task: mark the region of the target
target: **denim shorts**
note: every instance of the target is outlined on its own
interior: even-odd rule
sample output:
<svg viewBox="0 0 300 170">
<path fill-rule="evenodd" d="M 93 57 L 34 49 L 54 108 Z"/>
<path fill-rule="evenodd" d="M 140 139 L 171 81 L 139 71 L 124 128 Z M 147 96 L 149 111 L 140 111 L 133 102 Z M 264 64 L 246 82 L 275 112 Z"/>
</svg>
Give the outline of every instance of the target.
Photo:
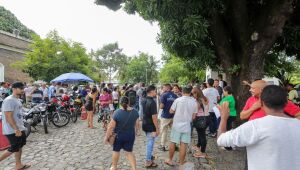
<svg viewBox="0 0 300 170">
<path fill-rule="evenodd" d="M 122 132 L 118 133 L 114 143 L 113 146 L 113 151 L 118 152 L 122 149 L 128 152 L 132 152 L 135 139 L 135 133 L 133 132 Z"/>
<path fill-rule="evenodd" d="M 190 132 L 184 133 L 176 131 L 174 128 L 172 128 L 170 137 L 170 141 L 177 144 L 181 144 L 179 143 L 182 142 L 186 144 L 189 144 L 191 141 L 191 134 Z"/>
</svg>

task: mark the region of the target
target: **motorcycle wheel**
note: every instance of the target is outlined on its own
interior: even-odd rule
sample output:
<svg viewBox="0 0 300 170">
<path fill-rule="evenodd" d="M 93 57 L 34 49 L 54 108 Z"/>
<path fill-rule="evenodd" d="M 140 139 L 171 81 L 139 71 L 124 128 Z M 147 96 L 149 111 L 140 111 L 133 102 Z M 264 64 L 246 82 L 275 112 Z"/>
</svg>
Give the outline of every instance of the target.
<svg viewBox="0 0 300 170">
<path fill-rule="evenodd" d="M 53 125 L 57 127 L 61 127 L 65 126 L 69 123 L 70 119 L 70 118 L 69 114 L 68 114 L 64 112 L 56 112 L 53 114 L 52 121 Z"/>
<path fill-rule="evenodd" d="M 26 138 L 30 135 L 31 131 L 31 125 L 29 123 L 25 122 L 24 123 L 24 127 L 26 128 L 25 131 Z"/>
<path fill-rule="evenodd" d="M 70 111 L 71 113 L 71 118 L 73 123 L 76 123 L 77 119 L 78 119 L 77 114 L 75 111 Z"/>
<path fill-rule="evenodd" d="M 47 120 L 46 117 L 42 118 L 43 127 L 44 127 L 45 134 L 49 134 L 48 133 Z"/>
</svg>

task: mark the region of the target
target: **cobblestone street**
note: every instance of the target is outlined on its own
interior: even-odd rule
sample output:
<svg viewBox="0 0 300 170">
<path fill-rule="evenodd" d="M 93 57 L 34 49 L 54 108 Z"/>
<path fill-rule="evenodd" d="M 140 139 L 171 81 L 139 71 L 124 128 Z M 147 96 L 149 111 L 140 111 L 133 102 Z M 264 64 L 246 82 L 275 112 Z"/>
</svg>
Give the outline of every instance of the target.
<svg viewBox="0 0 300 170">
<path fill-rule="evenodd" d="M 31 134 L 27 140 L 27 144 L 24 148 L 23 155 L 23 163 L 31 164 L 31 170 L 64 170 L 82 169 L 91 170 L 105 170 L 109 169 L 111 162 L 112 148 L 108 145 L 104 145 L 104 132 L 102 129 L 100 124 L 96 123 L 97 129 L 88 129 L 86 123 L 86 122 L 80 120 L 75 124 L 71 123 L 62 128 L 57 128 L 50 124 L 49 134 L 44 134 L 42 127 L 38 127 L 38 131 Z M 207 160 L 193 158 L 189 152 L 187 161 L 193 163 L 197 169 L 205 169 L 238 170 L 243 169 L 245 161 L 245 155 L 243 150 L 229 151 L 222 151 L 217 148 L 215 140 L 209 139 L 208 142 L 207 153 L 211 158 Z M 143 169 L 145 157 L 145 136 L 142 134 L 136 138 L 134 149 L 134 152 L 136 156 L 138 169 Z M 163 170 L 176 169 L 178 168 L 169 167 L 163 163 L 164 160 L 167 156 L 168 152 L 162 152 L 157 149 L 159 142 L 157 140 L 155 147 L 155 156 L 157 157 L 156 162 L 160 165 L 155 169 Z M 0 169 L 9 170 L 14 169 L 14 157 L 12 156 L 0 163 Z M 119 169 L 124 170 L 130 169 L 129 165 L 124 154 L 121 154 L 121 158 L 119 162 Z M 177 161 L 178 152 L 175 152 L 176 157 L 174 161 Z M 197 138 L 196 134 L 194 134 L 193 142 Z"/>
</svg>

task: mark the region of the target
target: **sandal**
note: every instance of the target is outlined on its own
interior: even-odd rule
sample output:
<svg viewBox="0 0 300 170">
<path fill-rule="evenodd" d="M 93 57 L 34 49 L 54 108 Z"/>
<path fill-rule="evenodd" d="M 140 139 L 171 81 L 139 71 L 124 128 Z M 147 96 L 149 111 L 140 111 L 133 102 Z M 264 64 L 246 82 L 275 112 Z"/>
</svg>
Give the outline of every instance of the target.
<svg viewBox="0 0 300 170">
<path fill-rule="evenodd" d="M 167 165 L 172 167 L 175 166 L 172 161 L 168 160 L 166 160 L 163 162 Z"/>
<path fill-rule="evenodd" d="M 200 151 L 200 148 L 196 146 L 194 146 L 191 148 L 195 151 Z"/>
<path fill-rule="evenodd" d="M 152 163 L 149 165 L 145 165 L 145 168 L 154 168 L 158 166 L 159 165 L 154 162 L 150 162 Z"/>
<path fill-rule="evenodd" d="M 31 165 L 28 165 L 26 163 L 23 167 L 18 169 L 19 170 L 23 170 L 27 169 L 31 167 Z"/>
<path fill-rule="evenodd" d="M 198 153 L 194 153 L 193 156 L 193 157 L 198 158 L 206 158 L 207 155 L 202 153 L 196 152 Z"/>
</svg>

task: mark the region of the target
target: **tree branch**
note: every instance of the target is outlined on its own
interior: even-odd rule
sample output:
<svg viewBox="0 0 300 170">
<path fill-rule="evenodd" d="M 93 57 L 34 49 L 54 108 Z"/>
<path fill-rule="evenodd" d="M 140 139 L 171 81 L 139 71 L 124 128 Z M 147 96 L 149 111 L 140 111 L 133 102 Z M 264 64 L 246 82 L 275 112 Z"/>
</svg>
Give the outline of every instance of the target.
<svg viewBox="0 0 300 170">
<path fill-rule="evenodd" d="M 287 19 L 289 18 L 293 11 L 293 0 L 273 0 L 275 1 L 271 1 L 259 18 L 256 24 L 255 29 L 257 33 L 257 39 L 256 41 L 254 34 L 256 33 L 252 33 L 253 52 L 252 55 L 255 56 L 260 56 L 267 52 L 273 45 L 278 37 L 282 34 L 283 28 Z"/>
<path fill-rule="evenodd" d="M 271 1 L 266 7 L 256 23 L 255 30 L 251 36 L 251 43 L 249 47 L 250 60 L 249 61 L 250 67 L 250 72 L 256 72 L 259 70 L 261 72 L 255 75 L 259 77 L 250 77 L 252 80 L 258 78 L 263 78 L 263 66 L 265 55 L 271 48 L 274 44 L 276 40 L 282 33 L 285 23 L 289 18 L 293 11 L 293 0 L 277 0 Z"/>
</svg>

